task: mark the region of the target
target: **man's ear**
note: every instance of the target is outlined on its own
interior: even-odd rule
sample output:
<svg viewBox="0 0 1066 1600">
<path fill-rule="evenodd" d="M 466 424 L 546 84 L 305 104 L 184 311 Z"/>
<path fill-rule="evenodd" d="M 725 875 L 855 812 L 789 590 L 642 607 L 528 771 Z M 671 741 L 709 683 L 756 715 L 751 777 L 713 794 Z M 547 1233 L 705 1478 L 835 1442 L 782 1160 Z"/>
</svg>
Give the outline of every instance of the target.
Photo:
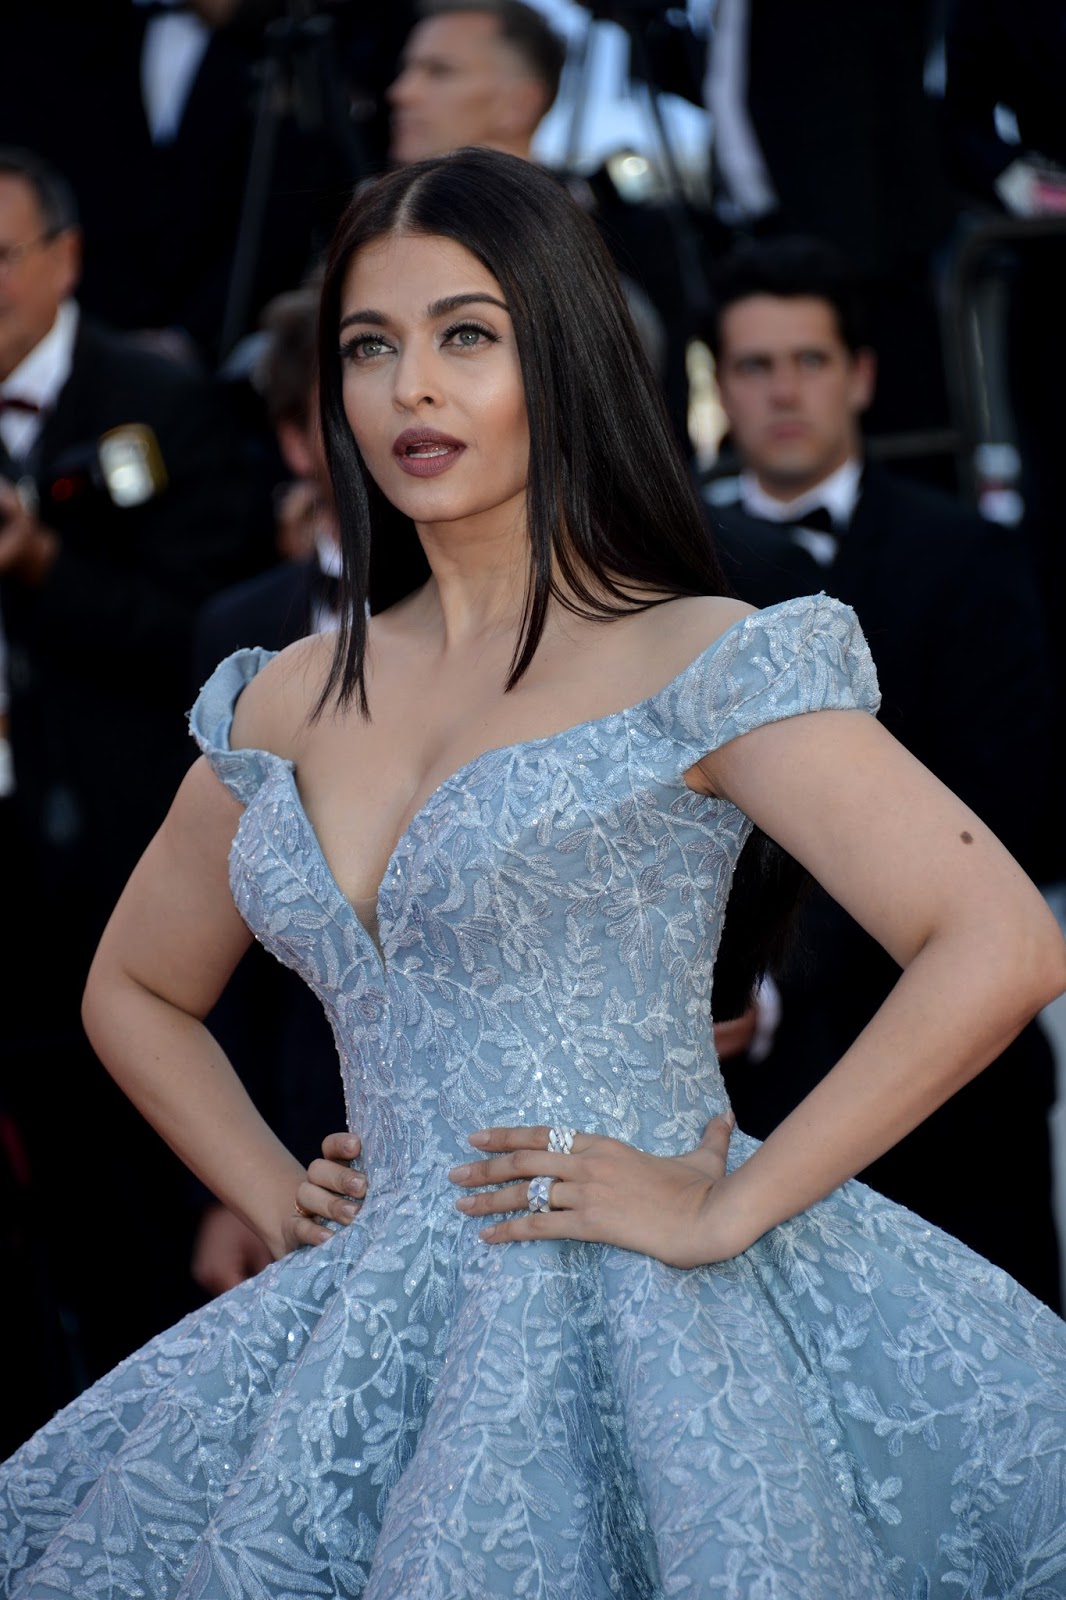
<svg viewBox="0 0 1066 1600">
<path fill-rule="evenodd" d="M 544 88 L 532 78 L 518 77 L 508 81 L 506 87 L 502 88 L 497 99 L 497 117 L 502 134 L 509 139 L 524 139 L 531 136 L 546 112 Z"/>
<path fill-rule="evenodd" d="M 79 228 L 72 227 L 64 230 L 53 240 L 53 246 L 60 297 L 65 299 L 73 295 L 80 281 L 82 265 L 82 234 Z"/>
<path fill-rule="evenodd" d="M 877 370 L 877 355 L 871 347 L 863 346 L 855 352 L 852 363 L 853 401 L 856 414 L 864 413 L 872 402 L 876 388 Z"/>
<path fill-rule="evenodd" d="M 286 465 L 296 478 L 305 479 L 314 477 L 315 458 L 307 430 L 292 420 L 286 419 L 277 423 L 276 430 L 279 447 Z"/>
</svg>

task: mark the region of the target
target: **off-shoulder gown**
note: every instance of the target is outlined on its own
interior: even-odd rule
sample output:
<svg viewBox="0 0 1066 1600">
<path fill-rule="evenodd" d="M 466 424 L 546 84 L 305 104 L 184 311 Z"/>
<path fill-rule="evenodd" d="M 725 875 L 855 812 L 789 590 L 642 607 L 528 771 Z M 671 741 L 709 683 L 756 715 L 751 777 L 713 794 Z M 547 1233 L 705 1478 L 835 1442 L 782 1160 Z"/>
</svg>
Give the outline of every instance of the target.
<svg viewBox="0 0 1066 1600">
<path fill-rule="evenodd" d="M 737 622 L 666 687 L 635 707 L 476 757 L 431 794 L 398 841 L 378 897 L 380 950 L 333 881 L 300 801 L 291 764 L 268 752 L 228 748 L 233 703 L 268 657 L 244 650 L 218 667 L 192 711 L 193 731 L 217 775 L 245 806 L 230 855 L 232 894 L 255 936 L 317 992 L 334 1028 L 352 1125 L 362 1133 L 370 1193 L 359 1217 L 322 1247 L 294 1253 L 150 1342 L 63 1411 L 0 1469 L 0 1572 L 6 1597 L 420 1600 L 661 1600 L 860 1600 L 1066 1596 L 1066 1326 L 1004 1274 L 916 1216 L 854 1181 L 726 1263 L 684 1271 L 620 1249 L 562 1241 L 490 1247 L 455 1209 L 447 1168 L 470 1155 L 467 1133 L 490 1124 L 571 1124 L 664 1153 L 690 1149 L 725 1098 L 712 1040 L 712 974 L 734 866 L 751 824 L 733 805 L 689 791 L 682 775 L 705 752 L 764 723 L 825 708 L 877 709 L 876 675 L 852 612 L 818 596 L 785 603 Z M 737 1132 L 730 1161 L 747 1159 L 755 1142 Z"/>
</svg>

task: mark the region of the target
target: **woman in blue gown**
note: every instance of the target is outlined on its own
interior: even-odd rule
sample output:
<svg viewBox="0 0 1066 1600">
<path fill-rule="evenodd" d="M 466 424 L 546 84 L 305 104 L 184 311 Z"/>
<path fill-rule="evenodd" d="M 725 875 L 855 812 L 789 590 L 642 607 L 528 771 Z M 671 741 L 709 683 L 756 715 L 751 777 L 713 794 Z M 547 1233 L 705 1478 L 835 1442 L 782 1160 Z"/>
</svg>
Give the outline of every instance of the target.
<svg viewBox="0 0 1066 1600">
<path fill-rule="evenodd" d="M 349 626 L 282 652 L 242 651 L 218 667 L 191 713 L 199 761 L 115 910 L 89 979 L 85 1024 L 110 1071 L 185 1160 L 269 1244 L 275 1264 L 140 1349 L 30 1440 L 0 1473 L 0 1584 L 9 1597 L 363 1597 L 367 1600 L 657 1600 L 661 1597 L 1029 1597 L 1066 1594 L 1066 1328 L 1004 1273 L 850 1178 L 983 1066 L 1066 979 L 1062 942 L 1037 893 L 981 824 L 879 729 L 875 672 L 853 614 L 821 595 L 758 612 L 728 598 L 613 277 L 591 229 L 550 177 L 509 156 L 467 151 L 390 175 L 355 201 L 339 231 L 323 291 L 323 424 L 344 532 Z M 836 1069 L 762 1147 L 732 1128 L 713 1045 L 713 1017 L 751 982 L 781 907 L 782 847 L 814 874 L 901 962 L 900 985 Z M 202 1021 L 252 935 L 303 976 L 327 1008 L 366 1168 L 364 1181 L 332 1161 L 303 1172 L 258 1119 Z"/>
</svg>

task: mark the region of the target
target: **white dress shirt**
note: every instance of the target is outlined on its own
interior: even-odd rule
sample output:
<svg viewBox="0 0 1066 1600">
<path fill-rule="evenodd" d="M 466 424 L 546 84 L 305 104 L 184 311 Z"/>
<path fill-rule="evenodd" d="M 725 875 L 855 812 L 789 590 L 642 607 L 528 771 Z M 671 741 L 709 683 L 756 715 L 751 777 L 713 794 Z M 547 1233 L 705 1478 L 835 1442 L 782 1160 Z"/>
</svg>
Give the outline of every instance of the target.
<svg viewBox="0 0 1066 1600">
<path fill-rule="evenodd" d="M 335 536 L 318 528 L 315 534 L 316 557 L 320 571 L 329 578 L 340 579 L 342 572 L 342 558 L 340 549 Z M 335 632 L 340 627 L 340 613 L 317 599 L 312 606 L 311 627 L 313 632 Z"/>
<path fill-rule="evenodd" d="M 177 136 L 188 99 L 210 41 L 210 28 L 201 18 L 186 11 L 175 11 L 173 15 L 154 15 L 147 21 L 140 62 L 142 99 L 152 140 L 158 145 L 172 142 Z"/>
<path fill-rule="evenodd" d="M 34 447 L 50 411 L 54 410 L 60 394 L 70 376 L 79 321 L 79 308 L 73 300 L 66 300 L 60 305 L 55 321 L 48 332 L 0 385 L 0 396 L 28 402 L 38 407 L 38 412 L 0 409 L 0 437 L 9 455 L 17 462 L 26 457 Z"/>
</svg>

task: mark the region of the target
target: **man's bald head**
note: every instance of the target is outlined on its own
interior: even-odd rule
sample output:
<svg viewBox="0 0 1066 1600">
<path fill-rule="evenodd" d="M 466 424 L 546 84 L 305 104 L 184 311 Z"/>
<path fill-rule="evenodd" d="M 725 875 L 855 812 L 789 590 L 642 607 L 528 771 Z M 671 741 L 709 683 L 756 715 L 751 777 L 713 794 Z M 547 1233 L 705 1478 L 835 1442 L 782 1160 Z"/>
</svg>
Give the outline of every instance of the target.
<svg viewBox="0 0 1066 1600">
<path fill-rule="evenodd" d="M 400 164 L 439 155 L 469 144 L 491 146 L 528 158 L 534 130 L 554 100 L 565 55 L 564 46 L 539 12 L 517 0 L 428 0 L 408 40 L 398 76 L 387 94 L 392 108 L 391 159 Z"/>
</svg>

